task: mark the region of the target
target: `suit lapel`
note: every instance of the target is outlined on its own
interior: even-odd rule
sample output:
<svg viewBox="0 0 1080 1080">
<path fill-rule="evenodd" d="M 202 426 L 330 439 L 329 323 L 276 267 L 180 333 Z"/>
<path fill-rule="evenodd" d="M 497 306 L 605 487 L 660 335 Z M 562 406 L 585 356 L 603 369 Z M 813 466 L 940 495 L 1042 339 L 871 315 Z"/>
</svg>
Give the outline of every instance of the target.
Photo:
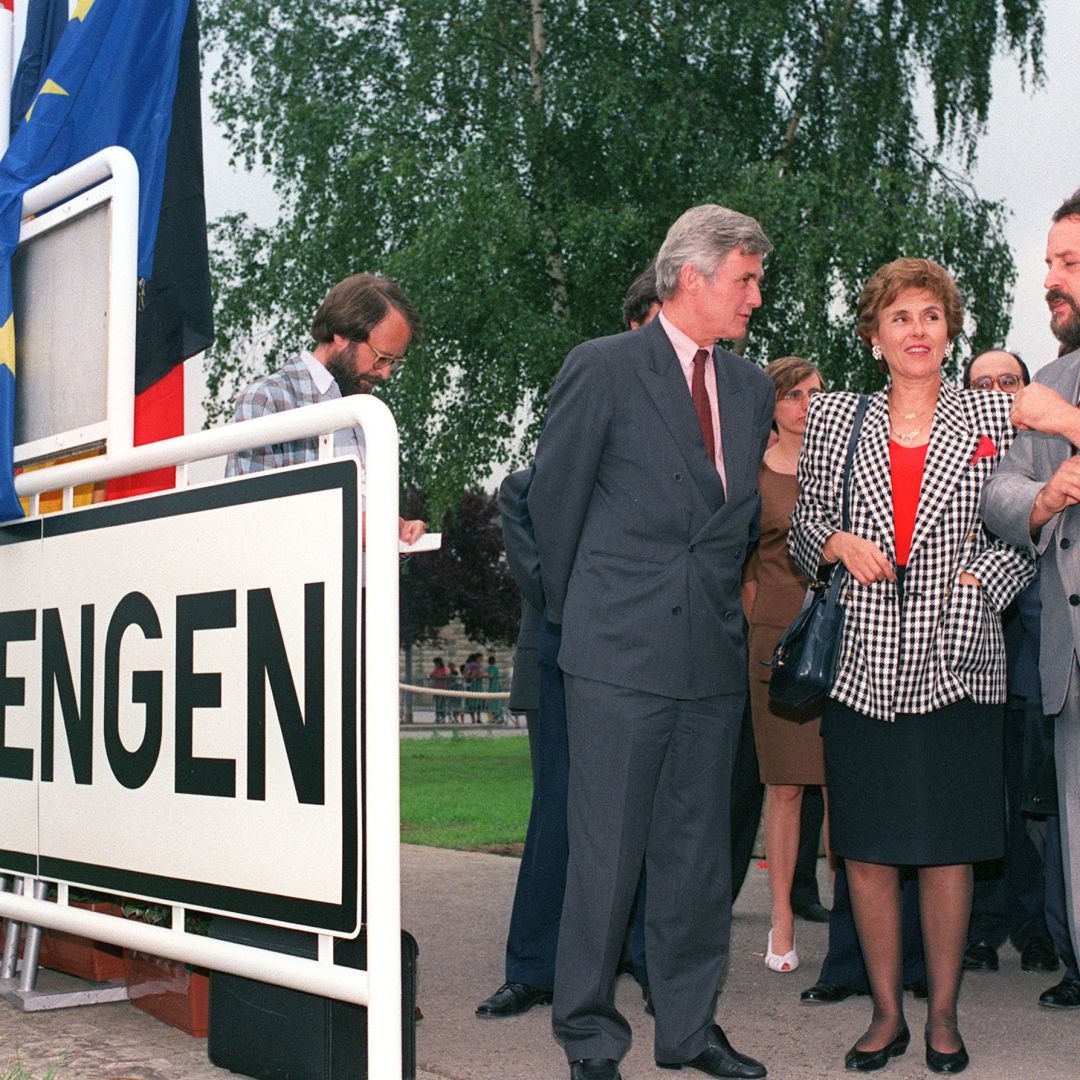
<svg viewBox="0 0 1080 1080">
<path fill-rule="evenodd" d="M 723 486 L 714 464 L 709 460 L 683 372 L 675 352 L 661 324 L 655 318 L 640 332 L 647 345 L 647 363 L 639 367 L 639 373 L 646 390 L 686 463 L 688 472 L 693 478 L 708 506 L 714 510 L 725 502 Z"/>
<path fill-rule="evenodd" d="M 930 537 L 947 502 L 953 494 L 958 480 L 969 466 L 978 446 L 982 433 L 972 431 L 957 392 L 947 385 L 942 385 L 938 399 L 923 474 L 909 558 L 910 565 L 919 548 Z"/>
<path fill-rule="evenodd" d="M 886 555 L 895 560 L 894 526 L 891 493 L 891 478 L 889 452 L 889 428 L 887 402 L 884 390 L 872 394 L 859 436 L 851 479 L 852 502 L 857 497 L 868 509 L 880 535 L 886 539 Z M 843 456 L 847 448 L 847 438 L 838 450 Z"/>
</svg>

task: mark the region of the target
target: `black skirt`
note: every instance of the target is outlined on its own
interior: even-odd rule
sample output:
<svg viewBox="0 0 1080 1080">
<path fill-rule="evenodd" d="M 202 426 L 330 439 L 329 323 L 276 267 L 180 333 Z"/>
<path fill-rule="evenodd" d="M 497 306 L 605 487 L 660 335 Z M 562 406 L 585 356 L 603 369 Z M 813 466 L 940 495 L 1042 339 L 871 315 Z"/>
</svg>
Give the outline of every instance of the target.
<svg viewBox="0 0 1080 1080">
<path fill-rule="evenodd" d="M 826 702 L 821 723 L 829 797 L 830 848 L 839 856 L 866 862 L 900 865 L 943 865 L 1001 858 L 1004 850 L 1005 803 L 1003 771 L 1003 705 L 979 705 L 965 698 L 930 714 L 899 714 L 892 723 L 869 717 L 832 700 Z"/>
</svg>

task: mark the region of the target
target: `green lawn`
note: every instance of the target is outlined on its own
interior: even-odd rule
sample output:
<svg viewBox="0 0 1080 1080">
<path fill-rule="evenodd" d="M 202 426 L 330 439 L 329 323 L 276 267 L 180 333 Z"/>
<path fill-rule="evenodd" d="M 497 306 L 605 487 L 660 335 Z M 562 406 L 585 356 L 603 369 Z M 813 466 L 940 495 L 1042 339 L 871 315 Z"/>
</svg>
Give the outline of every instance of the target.
<svg viewBox="0 0 1080 1080">
<path fill-rule="evenodd" d="M 527 737 L 441 736 L 401 740 L 401 834 L 403 842 L 459 849 L 498 849 L 524 842 L 532 789 Z"/>
</svg>

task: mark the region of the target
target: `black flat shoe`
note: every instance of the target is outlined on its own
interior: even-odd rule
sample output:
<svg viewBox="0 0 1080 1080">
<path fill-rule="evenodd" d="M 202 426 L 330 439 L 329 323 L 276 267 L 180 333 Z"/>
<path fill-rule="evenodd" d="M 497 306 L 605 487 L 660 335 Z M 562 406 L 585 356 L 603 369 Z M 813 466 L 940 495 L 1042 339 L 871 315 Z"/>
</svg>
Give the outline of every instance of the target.
<svg viewBox="0 0 1080 1080">
<path fill-rule="evenodd" d="M 845 1056 L 844 1063 L 846 1068 L 857 1071 L 875 1071 L 884 1067 L 892 1058 L 902 1056 L 906 1051 L 910 1042 L 910 1031 L 905 1024 L 890 1043 L 884 1047 L 877 1050 L 859 1050 L 855 1045 Z"/>
<path fill-rule="evenodd" d="M 476 1009 L 476 1015 L 485 1018 L 506 1018 L 521 1015 L 536 1005 L 552 1003 L 552 995 L 550 991 L 516 982 L 507 982 L 487 999 L 479 1004 Z"/>
<path fill-rule="evenodd" d="M 1059 1009 L 1073 1009 L 1080 1008 L 1080 979 L 1066 976 L 1057 985 L 1046 990 L 1039 997 L 1039 1004 L 1044 1007 Z"/>
<path fill-rule="evenodd" d="M 958 1051 L 948 1053 L 936 1051 L 927 1040 L 926 1047 L 926 1063 L 932 1072 L 946 1074 L 954 1074 L 962 1072 L 969 1063 L 969 1056 L 962 1041 Z"/>
<path fill-rule="evenodd" d="M 823 982 L 819 982 L 800 993 L 800 1002 L 807 1004 L 835 1004 L 855 995 L 863 993 L 851 987 Z"/>
<path fill-rule="evenodd" d="M 1034 936 L 1026 943 L 1021 953 L 1021 969 L 1026 972 L 1044 972 L 1048 973 L 1057 971 L 1059 966 L 1058 953 L 1053 943 L 1048 937 Z"/>
<path fill-rule="evenodd" d="M 962 969 L 966 971 L 997 971 L 999 967 L 997 951 L 994 946 L 983 939 L 967 946 L 963 955 Z"/>
</svg>

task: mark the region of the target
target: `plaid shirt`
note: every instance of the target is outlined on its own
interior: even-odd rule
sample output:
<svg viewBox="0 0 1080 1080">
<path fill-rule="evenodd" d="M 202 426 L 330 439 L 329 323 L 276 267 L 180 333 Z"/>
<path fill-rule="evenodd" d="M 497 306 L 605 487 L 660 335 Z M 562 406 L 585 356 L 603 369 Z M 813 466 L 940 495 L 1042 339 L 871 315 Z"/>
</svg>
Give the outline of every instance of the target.
<svg viewBox="0 0 1080 1080">
<path fill-rule="evenodd" d="M 901 607 L 894 584 L 883 580 L 864 587 L 850 577 L 844 590 L 845 622 L 838 672 L 830 697 L 865 714 L 891 722 L 897 713 L 928 713 L 966 696 L 982 704 L 1006 700 L 1005 656 L 999 613 L 1034 576 L 1034 562 L 1027 554 L 987 534 L 977 511 L 981 489 L 1011 444 L 1015 433 L 1008 421 L 1012 398 L 1002 393 L 957 390 L 943 384 L 939 397 L 924 470 Z M 812 578 L 818 574 L 823 546 L 841 526 L 843 465 L 858 399 L 856 394 L 841 392 L 816 396 L 808 414 L 798 470 L 799 494 L 787 543 L 794 561 Z M 873 541 L 895 565 L 887 398 L 884 390 L 872 395 L 860 434 L 851 477 L 851 533 Z M 955 585 L 964 570 L 979 579 L 982 589 Z M 984 437 L 992 442 L 997 454 L 985 453 Z"/>
<path fill-rule="evenodd" d="M 317 403 L 341 395 L 335 382 L 325 396 L 320 393 L 302 357 L 298 354 L 278 370 L 252 383 L 238 396 L 234 412 L 234 421 L 241 421 Z M 318 458 L 318 438 L 313 436 L 291 442 L 274 444 L 229 455 L 225 473 L 227 477 L 313 461 Z"/>
</svg>

